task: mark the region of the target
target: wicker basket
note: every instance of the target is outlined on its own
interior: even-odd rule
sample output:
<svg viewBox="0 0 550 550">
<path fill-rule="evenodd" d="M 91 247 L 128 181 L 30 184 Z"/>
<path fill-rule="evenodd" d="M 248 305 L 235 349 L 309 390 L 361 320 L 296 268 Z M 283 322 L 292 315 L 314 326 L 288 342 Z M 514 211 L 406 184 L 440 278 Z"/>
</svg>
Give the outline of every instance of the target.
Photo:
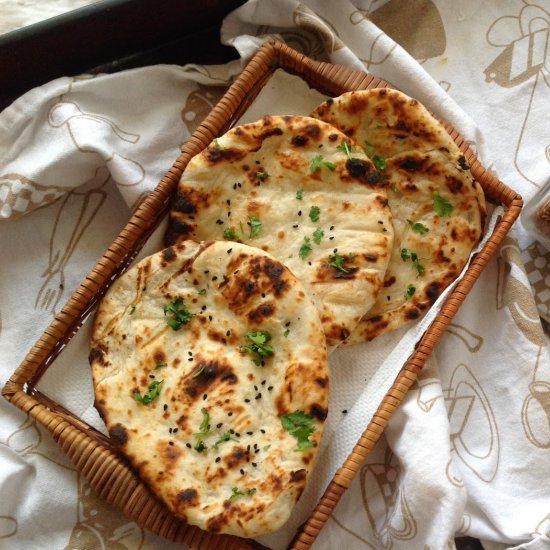
<svg viewBox="0 0 550 550">
<path fill-rule="evenodd" d="M 96 492 L 143 527 L 167 539 L 185 544 L 192 548 L 223 550 L 261 548 L 256 542 L 225 535 L 214 535 L 188 525 L 173 516 L 144 486 L 106 437 L 36 389 L 36 384 L 97 304 L 113 280 L 127 268 L 169 209 L 171 196 L 188 161 L 239 119 L 276 69 L 280 68 L 301 77 L 311 86 L 326 94 L 334 96 L 352 90 L 390 86 L 386 82 L 366 73 L 335 65 L 313 61 L 279 42 L 271 41 L 261 47 L 238 78 L 183 147 L 180 155 L 153 192 L 144 200 L 122 231 L 51 323 L 3 388 L 3 396 L 46 428 L 80 473 L 85 477 Z M 464 141 L 454 129 L 446 125 L 448 131 L 463 152 L 475 178 L 481 184 L 488 200 L 503 206 L 505 211 L 483 249 L 475 256 L 462 280 L 457 285 L 403 367 L 351 454 L 338 470 L 312 514 L 296 535 L 291 545 L 293 549 L 304 550 L 310 547 L 369 452 L 379 438 L 391 416 L 416 378 L 418 373 L 467 294 L 520 212 L 522 205 L 521 197 L 508 188 L 482 167 Z"/>
</svg>

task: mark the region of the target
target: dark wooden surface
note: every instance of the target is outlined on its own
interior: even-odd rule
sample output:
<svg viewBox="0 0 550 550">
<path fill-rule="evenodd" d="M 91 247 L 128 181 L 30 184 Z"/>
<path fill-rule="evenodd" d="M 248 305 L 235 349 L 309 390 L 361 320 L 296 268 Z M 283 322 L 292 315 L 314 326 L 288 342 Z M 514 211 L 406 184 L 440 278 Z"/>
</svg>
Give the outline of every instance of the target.
<svg viewBox="0 0 550 550">
<path fill-rule="evenodd" d="M 237 57 L 236 50 L 220 45 L 220 26 L 225 15 L 243 3 L 243 0 L 104 0 L 44 21 L 0 36 L 0 110 L 31 88 L 45 83 L 57 77 L 97 71 L 109 72 L 156 63 L 223 63 Z"/>
</svg>

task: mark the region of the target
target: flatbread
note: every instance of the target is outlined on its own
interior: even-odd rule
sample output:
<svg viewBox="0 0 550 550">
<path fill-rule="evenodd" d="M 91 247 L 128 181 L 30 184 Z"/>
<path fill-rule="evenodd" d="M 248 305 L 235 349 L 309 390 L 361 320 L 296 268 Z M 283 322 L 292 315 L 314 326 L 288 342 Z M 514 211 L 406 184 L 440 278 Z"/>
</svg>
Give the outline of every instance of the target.
<svg viewBox="0 0 550 550">
<path fill-rule="evenodd" d="M 343 149 L 348 138 L 331 126 L 308 117 L 292 116 L 266 116 L 261 120 L 232 129 L 191 160 L 182 176 L 173 205 L 165 240 L 167 245 L 185 239 L 203 240 L 227 238 L 263 249 L 284 262 L 301 281 L 318 309 L 329 347 L 336 346 L 350 334 L 365 313 L 373 306 L 380 291 L 390 256 L 393 234 L 390 211 L 387 205 L 387 186 L 365 154 L 359 150 L 351 155 Z M 251 219 L 256 220 L 256 225 L 248 224 Z"/>
<path fill-rule="evenodd" d="M 365 148 L 388 182 L 389 205 L 393 215 L 394 237 L 391 259 L 385 275 L 384 287 L 376 302 L 346 342 L 348 344 L 371 340 L 379 334 L 395 329 L 410 321 L 418 319 L 435 301 L 446 287 L 457 277 L 467 261 L 472 249 L 480 238 L 486 212 L 483 190 L 473 178 L 462 154 L 442 125 L 417 101 L 396 90 L 384 89 L 374 89 L 348 93 L 320 105 L 311 115 L 332 124 Z"/>
<path fill-rule="evenodd" d="M 115 281 L 99 306 L 94 322 L 90 356 L 97 408 L 105 422 L 110 435 L 142 479 L 176 516 L 205 530 L 249 537 L 273 531 L 285 522 L 304 487 L 314 461 L 327 412 L 328 394 L 327 353 L 323 331 L 316 310 L 298 280 L 282 263 L 260 250 L 236 242 L 183 242 L 144 259 Z M 271 338 L 254 347 L 252 338 L 267 334 Z"/>
</svg>

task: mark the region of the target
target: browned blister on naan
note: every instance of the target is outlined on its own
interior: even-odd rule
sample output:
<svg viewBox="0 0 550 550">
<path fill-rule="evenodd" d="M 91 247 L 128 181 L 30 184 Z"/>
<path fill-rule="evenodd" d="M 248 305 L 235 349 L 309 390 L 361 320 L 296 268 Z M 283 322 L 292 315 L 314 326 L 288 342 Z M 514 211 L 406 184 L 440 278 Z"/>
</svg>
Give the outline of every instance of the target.
<svg viewBox="0 0 550 550">
<path fill-rule="evenodd" d="M 346 93 L 319 106 L 311 115 L 333 125 L 358 143 L 374 162 L 388 185 L 388 198 L 393 220 L 394 238 L 390 262 L 385 275 L 384 286 L 376 301 L 346 342 L 353 343 L 372 340 L 376 336 L 419 318 L 435 301 L 446 287 L 458 276 L 468 259 L 472 249 L 480 238 L 486 213 L 483 191 L 473 178 L 463 155 L 443 126 L 417 101 L 396 90 L 383 88 Z"/>
<path fill-rule="evenodd" d="M 363 316 L 374 304 L 381 290 L 391 251 L 393 232 L 387 196 L 388 185 L 362 150 L 351 146 L 348 137 L 331 126 L 306 116 L 266 116 L 261 120 L 232 129 L 191 160 L 183 173 L 173 204 L 165 240 L 168 245 L 186 239 L 202 240 L 219 239 L 242 242 L 269 252 L 287 266 L 303 283 L 307 293 L 318 309 L 329 347 L 334 347 L 348 337 Z"/>
<path fill-rule="evenodd" d="M 185 242 L 177 244 L 144 259 L 115 281 L 100 305 L 94 322 L 90 356 L 97 407 L 113 441 L 126 456 L 141 478 L 175 515 L 206 530 L 249 537 L 278 529 L 287 519 L 304 486 L 313 465 L 327 412 L 328 396 L 327 352 L 323 330 L 316 310 L 299 281 L 281 262 L 260 250 L 235 242 Z M 299 438 L 283 426 L 282 420 L 290 414 L 306 420 L 308 430 Z M 263 346 L 254 347 L 253 338 L 263 335 Z"/>
</svg>

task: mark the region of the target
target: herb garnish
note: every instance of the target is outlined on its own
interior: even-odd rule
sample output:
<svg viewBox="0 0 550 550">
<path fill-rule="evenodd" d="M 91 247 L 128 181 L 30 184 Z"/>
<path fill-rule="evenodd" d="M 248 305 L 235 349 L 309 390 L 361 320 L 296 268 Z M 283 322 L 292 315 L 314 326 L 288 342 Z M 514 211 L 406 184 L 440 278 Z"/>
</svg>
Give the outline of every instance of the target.
<svg viewBox="0 0 550 550">
<path fill-rule="evenodd" d="M 289 333 L 290 333 L 290 329 L 286 329 L 283 333 L 283 335 L 285 338 L 288 337 Z"/>
<path fill-rule="evenodd" d="M 262 225 L 262 223 L 258 217 L 254 216 L 249 216 L 248 219 L 247 224 L 249 225 L 250 229 L 250 238 L 254 238 L 259 235 Z"/>
<path fill-rule="evenodd" d="M 233 228 L 225 228 L 223 234 L 224 238 L 229 240 L 237 238 L 237 234 Z"/>
<path fill-rule="evenodd" d="M 200 289 L 196 292 L 200 295 L 205 295 L 206 293 L 206 289 L 204 288 L 202 289 Z"/>
<path fill-rule="evenodd" d="M 232 494 L 229 499 L 232 502 L 236 500 L 237 498 L 246 496 L 250 496 L 256 492 L 256 488 L 250 488 L 244 489 L 244 491 L 239 490 L 237 487 L 233 487 L 232 490 Z"/>
<path fill-rule="evenodd" d="M 267 173 L 262 171 L 259 171 L 255 173 L 257 174 L 256 175 L 259 180 L 264 181 L 268 175 Z"/>
<path fill-rule="evenodd" d="M 302 260 L 306 258 L 312 251 L 312 248 L 310 244 L 311 240 L 310 238 L 306 237 L 304 237 L 304 242 L 301 246 L 299 252 L 299 256 Z"/>
<path fill-rule="evenodd" d="M 421 265 L 420 260 L 415 252 L 412 252 L 410 249 L 404 248 L 401 251 L 401 257 L 403 261 L 411 260 L 419 275 L 423 275 L 425 271 L 425 266 Z"/>
<path fill-rule="evenodd" d="M 163 368 L 168 366 L 168 365 L 165 361 L 159 360 L 158 360 L 155 365 L 155 369 Z"/>
<path fill-rule="evenodd" d="M 212 431 L 210 425 L 210 416 L 208 412 L 205 408 L 202 408 L 201 411 L 203 418 L 199 427 L 199 431 L 194 434 L 198 440 L 194 448 L 194 449 L 201 453 L 209 448 L 203 443 L 203 438 L 209 435 Z"/>
<path fill-rule="evenodd" d="M 335 253 L 329 256 L 329 262 L 327 262 L 327 265 L 331 266 L 345 273 L 350 271 L 344 267 L 344 263 L 346 258 L 339 254 Z M 350 253 L 347 258 L 351 261 L 354 261 L 354 256 Z"/>
<path fill-rule="evenodd" d="M 414 285 L 410 284 L 407 287 L 405 294 L 405 298 L 409 298 L 413 296 L 415 294 L 416 288 Z"/>
<path fill-rule="evenodd" d="M 166 320 L 166 324 L 174 330 L 179 330 L 181 326 L 188 323 L 194 315 L 188 309 L 181 298 L 174 298 L 170 303 L 164 305 L 164 313 L 165 317 L 169 313 L 174 316 Z"/>
<path fill-rule="evenodd" d="M 440 195 L 438 192 L 432 192 L 432 196 L 434 200 L 433 205 L 433 209 L 438 215 L 443 216 L 448 216 L 452 212 L 453 208 L 452 204 L 442 197 Z"/>
<path fill-rule="evenodd" d="M 381 156 L 377 154 L 374 154 L 371 158 L 372 161 L 374 165 L 377 170 L 384 170 L 387 166 L 386 160 Z"/>
<path fill-rule="evenodd" d="M 420 234 L 424 234 L 430 231 L 429 230 L 429 229 L 421 223 L 419 222 L 413 222 L 407 218 L 407 222 L 411 228 L 412 231 Z"/>
<path fill-rule="evenodd" d="M 319 245 L 323 236 L 324 236 L 324 231 L 320 228 L 318 228 L 314 231 L 313 236 L 313 240 L 315 243 L 315 244 Z"/>
<path fill-rule="evenodd" d="M 351 154 L 354 150 L 353 149 L 348 143 L 344 141 L 343 143 L 338 146 L 337 145 L 337 149 L 344 152 L 348 157 L 349 158 L 351 158 Z"/>
<path fill-rule="evenodd" d="M 366 153 L 371 159 L 375 151 L 374 145 L 367 141 L 365 143 L 365 148 L 364 148 Z"/>
<path fill-rule="evenodd" d="M 311 427 L 314 422 L 314 418 L 307 415 L 302 411 L 298 410 L 292 413 L 288 413 L 281 416 L 281 423 L 283 428 L 287 430 L 290 434 L 297 439 L 298 445 L 295 451 L 302 451 L 307 448 L 311 447 L 315 444 L 307 438 L 316 430 Z"/>
<path fill-rule="evenodd" d="M 303 189 L 300 189 L 296 191 L 296 199 L 301 200 L 303 199 Z"/>
<path fill-rule="evenodd" d="M 312 206 L 310 209 L 309 213 L 309 217 L 311 220 L 311 221 L 315 222 L 319 220 L 320 210 L 321 209 L 317 206 Z"/>
<path fill-rule="evenodd" d="M 128 306 L 129 310 L 129 315 L 131 315 L 135 312 L 136 306 L 135 304 L 131 304 Z"/>
<path fill-rule="evenodd" d="M 324 161 L 322 155 L 318 154 L 313 159 L 310 165 L 310 171 L 313 172 L 317 170 L 319 168 L 323 166 L 329 169 L 330 170 L 335 170 L 336 166 L 335 164 L 329 161 Z"/>
<path fill-rule="evenodd" d="M 134 392 L 133 396 L 135 400 L 145 405 L 149 404 L 152 401 L 159 395 L 162 387 L 163 381 L 159 381 L 155 380 L 149 384 L 148 388 L 148 392 L 142 396 L 139 392 Z"/>
<path fill-rule="evenodd" d="M 253 361 L 256 366 L 264 366 L 264 359 L 274 354 L 273 347 L 267 344 L 271 339 L 271 335 L 266 331 L 259 330 L 261 331 L 249 332 L 245 334 L 246 338 L 252 343 L 248 346 L 241 346 L 241 350 L 245 351 L 253 356 Z"/>
<path fill-rule="evenodd" d="M 213 448 L 217 450 L 219 445 L 224 442 L 226 442 L 230 440 L 235 441 L 239 441 L 234 437 L 232 436 L 230 432 L 225 432 L 221 435 L 220 439 L 213 444 Z"/>
</svg>

